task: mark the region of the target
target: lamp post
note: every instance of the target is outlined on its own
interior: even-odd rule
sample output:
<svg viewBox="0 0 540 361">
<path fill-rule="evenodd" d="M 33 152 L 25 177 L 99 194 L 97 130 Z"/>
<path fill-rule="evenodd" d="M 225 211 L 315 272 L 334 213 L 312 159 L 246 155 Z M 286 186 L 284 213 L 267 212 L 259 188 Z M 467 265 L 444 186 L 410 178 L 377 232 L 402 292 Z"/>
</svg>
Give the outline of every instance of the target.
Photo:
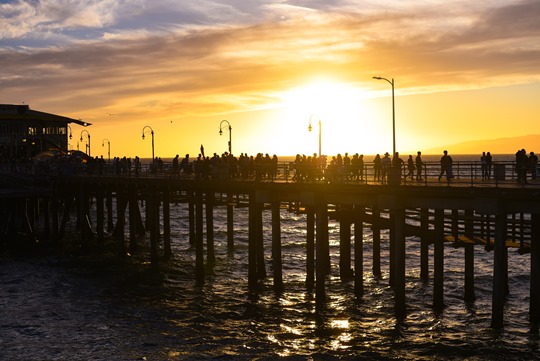
<svg viewBox="0 0 540 361">
<path fill-rule="evenodd" d="M 88 152 L 88 156 L 91 156 L 90 140 L 91 138 L 89 132 L 86 130 L 82 130 L 81 132 L 80 139 L 81 143 L 83 140 L 83 133 L 86 132 L 88 140 L 87 148 Z"/>
<path fill-rule="evenodd" d="M 229 135 L 228 148 L 229 154 L 232 154 L 232 128 L 230 124 L 227 120 L 222 120 L 220 123 L 219 133 L 221 137 L 222 133 L 222 130 L 225 126 L 223 126 L 223 123 L 226 123 L 226 126 L 227 126 L 229 131 Z"/>
<path fill-rule="evenodd" d="M 67 129 L 69 137 L 69 140 L 67 138 L 66 141 L 66 149 L 65 147 L 66 153 L 69 149 L 69 141 L 70 140 L 72 139 L 72 130 L 68 123 L 67 125 Z"/>
<path fill-rule="evenodd" d="M 393 156 L 396 152 L 396 146 L 395 125 L 395 112 L 394 91 L 394 80 L 393 78 L 390 80 L 386 78 L 378 76 L 374 77 L 373 78 L 373 79 L 380 80 L 384 80 L 391 84 L 392 88 L 392 119 L 393 139 Z"/>
<path fill-rule="evenodd" d="M 104 145 L 105 141 L 107 142 L 108 146 L 108 163 L 110 163 L 110 141 L 106 138 L 102 140 L 102 148 Z"/>
<path fill-rule="evenodd" d="M 311 132 L 312 130 L 312 128 L 311 119 L 315 116 L 318 118 L 319 134 L 318 145 L 319 143 L 319 149 L 318 153 L 319 157 L 321 157 L 321 153 L 322 137 L 322 124 L 321 119 L 317 116 L 315 115 L 311 115 L 309 119 L 308 131 Z"/>
<path fill-rule="evenodd" d="M 154 133 L 153 129 L 149 126 L 144 126 L 142 132 L 142 138 L 144 141 L 145 137 L 145 132 L 150 131 L 150 132 L 152 139 L 152 163 L 156 162 L 155 161 L 154 152 Z"/>
</svg>

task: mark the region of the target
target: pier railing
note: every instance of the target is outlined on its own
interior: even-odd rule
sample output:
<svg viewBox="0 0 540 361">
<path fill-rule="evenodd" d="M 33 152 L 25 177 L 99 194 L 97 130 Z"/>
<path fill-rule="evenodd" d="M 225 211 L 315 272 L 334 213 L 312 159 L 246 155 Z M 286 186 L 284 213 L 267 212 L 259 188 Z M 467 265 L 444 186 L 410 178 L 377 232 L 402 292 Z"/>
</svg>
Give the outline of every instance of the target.
<svg viewBox="0 0 540 361">
<path fill-rule="evenodd" d="M 133 164 L 126 166 L 110 163 L 101 164 L 71 163 L 38 163 L 32 162 L 13 164 L 0 164 L 0 170 L 4 173 L 38 175 L 55 175 L 78 176 L 85 175 L 115 177 L 149 177 L 191 179 L 234 180 L 270 182 L 341 183 L 379 185 L 435 186 L 506 187 L 540 187 L 540 171 L 532 172 L 530 168 L 526 172 L 526 177 L 519 180 L 515 162 L 511 161 L 494 162 L 485 175 L 481 163 L 476 161 L 457 161 L 453 163 L 451 175 L 441 174 L 440 162 L 425 162 L 419 177 L 416 170 L 410 174 L 406 164 L 399 168 L 392 167 L 377 173 L 373 162 L 365 162 L 361 168 L 328 165 L 324 167 L 286 162 L 280 162 L 275 166 L 253 165 L 245 169 L 240 166 L 224 163 L 198 168 L 194 160 L 188 170 L 177 169 L 167 162 L 157 165 L 150 163 L 141 164 L 137 167 Z"/>
</svg>

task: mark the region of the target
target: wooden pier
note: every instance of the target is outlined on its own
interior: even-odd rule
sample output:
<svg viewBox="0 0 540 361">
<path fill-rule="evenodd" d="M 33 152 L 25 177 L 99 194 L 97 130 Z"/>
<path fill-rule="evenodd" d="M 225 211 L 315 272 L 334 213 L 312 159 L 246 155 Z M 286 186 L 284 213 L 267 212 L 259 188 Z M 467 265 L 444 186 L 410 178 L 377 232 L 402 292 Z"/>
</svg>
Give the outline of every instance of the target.
<svg viewBox="0 0 540 361">
<path fill-rule="evenodd" d="M 263 209 L 271 209 L 272 254 L 274 286 L 278 292 L 286 288 L 282 274 L 280 210 L 285 207 L 291 211 L 306 213 L 306 288 L 315 291 L 317 303 L 325 303 L 325 279 L 330 269 L 328 223 L 330 216 L 339 221 L 340 235 L 340 278 L 345 281 L 354 280 L 354 295 L 361 300 L 364 289 L 364 248 L 362 242 L 364 229 L 369 226 L 373 233 L 373 275 L 381 276 L 380 256 L 381 229 L 389 229 L 390 270 L 389 281 L 395 293 L 395 316 L 403 319 L 407 313 L 407 296 L 405 291 L 406 259 L 405 237 L 417 236 L 421 243 L 420 278 L 427 280 L 430 274 L 429 246 L 433 247 L 432 271 L 434 288 L 433 307 L 438 310 L 444 307 L 444 242 L 453 242 L 455 246 L 464 247 L 464 297 L 466 301 L 474 301 L 474 247 L 484 247 L 494 254 L 491 327 L 503 328 L 503 311 L 508 288 L 508 248 L 513 247 L 524 253 L 531 253 L 529 319 L 537 327 L 540 322 L 540 187 L 478 187 L 416 184 L 412 182 L 404 185 L 380 185 L 360 183 L 306 183 L 230 180 L 204 180 L 192 178 L 85 176 L 49 176 L 36 184 L 28 184 L 4 189 L 1 193 L 0 246 L 5 246 L 21 233 L 33 240 L 36 236 L 37 219 L 41 217 L 43 241 L 62 243 L 70 214 L 76 213 L 80 248 L 89 249 L 103 246 L 106 232 L 113 234 L 120 255 L 137 252 L 140 235 L 150 234 L 150 261 L 154 266 L 171 256 L 170 206 L 172 202 L 188 202 L 189 234 L 196 253 L 195 281 L 201 285 L 205 280 L 205 265 L 214 263 L 214 207 L 226 207 L 227 221 L 227 247 L 234 249 L 234 207 L 249 206 L 248 287 L 256 290 L 260 280 L 268 276 L 265 268 L 263 242 Z"/>
</svg>

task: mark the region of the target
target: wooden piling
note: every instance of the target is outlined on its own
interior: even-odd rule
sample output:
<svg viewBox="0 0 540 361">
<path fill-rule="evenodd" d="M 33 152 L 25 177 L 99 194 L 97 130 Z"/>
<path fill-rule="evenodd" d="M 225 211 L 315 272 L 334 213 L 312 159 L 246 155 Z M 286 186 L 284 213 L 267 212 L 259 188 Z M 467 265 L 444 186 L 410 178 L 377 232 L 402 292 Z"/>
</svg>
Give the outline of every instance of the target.
<svg viewBox="0 0 540 361">
<path fill-rule="evenodd" d="M 119 255 L 123 256 L 127 254 L 126 247 L 124 241 L 125 235 L 124 231 L 125 223 L 125 212 L 127 205 L 127 201 L 125 196 L 122 192 L 118 192 L 116 200 L 117 222 L 114 228 L 113 233 L 114 238 L 117 240 L 117 251 Z"/>
<path fill-rule="evenodd" d="M 55 197 L 51 200 L 51 206 L 52 228 L 52 242 L 55 244 L 59 243 L 58 242 L 59 230 L 59 201 L 60 200 Z"/>
<path fill-rule="evenodd" d="M 258 261 L 257 252 L 258 249 L 256 239 L 256 228 L 257 216 L 258 210 L 256 206 L 255 195 L 251 193 L 249 197 L 249 201 L 248 240 L 248 285 L 249 289 L 253 290 L 257 288 L 258 281 L 257 270 L 257 259 Z"/>
<path fill-rule="evenodd" d="M 158 251 L 159 247 L 158 244 L 160 231 L 159 226 L 159 203 L 160 203 L 157 192 L 152 194 L 149 198 L 147 202 L 148 214 L 147 216 L 148 226 L 150 229 L 150 251 L 151 263 L 153 266 L 157 266 L 159 262 L 159 256 Z"/>
<path fill-rule="evenodd" d="M 281 238 L 281 227 L 280 202 L 275 200 L 272 204 L 272 255 L 273 265 L 274 287 L 275 292 L 281 292 L 283 289 L 282 259 Z"/>
<path fill-rule="evenodd" d="M 429 278 L 429 246 L 430 242 L 429 235 L 429 209 L 423 208 L 420 211 L 420 268 L 420 277 L 423 282 L 427 282 Z"/>
<path fill-rule="evenodd" d="M 363 268 L 363 223 L 365 215 L 365 210 L 364 206 L 358 205 L 354 207 L 354 289 L 355 297 L 358 299 L 362 298 L 364 293 L 363 277 L 364 273 Z"/>
<path fill-rule="evenodd" d="M 197 190 L 195 194 L 194 205 L 193 204 L 194 212 L 194 226 L 195 236 L 194 238 L 195 242 L 196 264 L 195 268 L 196 278 L 196 284 L 200 286 L 200 285 L 204 284 L 205 278 L 204 255 L 204 248 L 203 225 L 203 194 L 201 190 Z"/>
<path fill-rule="evenodd" d="M 107 191 L 106 198 L 107 219 L 107 232 L 112 232 L 114 228 L 113 215 L 113 200 L 112 193 L 111 191 Z"/>
<path fill-rule="evenodd" d="M 391 225 L 394 229 L 395 238 L 394 243 L 394 269 L 395 273 L 393 287 L 394 285 L 395 303 L 395 315 L 397 319 L 403 319 L 406 315 L 405 279 L 406 275 L 406 269 L 405 260 L 406 256 L 405 237 L 405 212 L 404 208 L 397 208 L 392 210 L 393 217 L 393 221 Z"/>
<path fill-rule="evenodd" d="M 163 192 L 163 234 L 164 259 L 168 260 L 172 257 L 171 242 L 171 236 L 170 213 L 170 190 L 166 188 Z"/>
<path fill-rule="evenodd" d="M 211 266 L 215 264 L 215 257 L 214 234 L 214 226 L 213 209 L 215 194 L 211 191 L 206 192 L 206 202 L 205 206 L 206 220 L 206 227 L 207 249 L 207 264 Z"/>
<path fill-rule="evenodd" d="M 374 277 L 381 277 L 381 267 L 380 256 L 381 252 L 380 241 L 380 222 L 379 220 L 380 216 L 380 212 L 377 207 L 373 206 L 372 209 L 372 222 L 371 229 L 372 227 L 373 249 L 373 261 L 372 268 Z"/>
<path fill-rule="evenodd" d="M 467 302 L 472 302 L 476 299 L 474 287 L 474 244 L 470 243 L 466 243 L 464 247 L 464 258 L 465 256 L 464 265 L 464 300 Z M 473 210 L 469 209 L 465 211 L 465 236 L 470 239 L 474 239 L 474 224 L 473 220 L 474 214 Z"/>
<path fill-rule="evenodd" d="M 396 224 L 395 216 L 394 212 L 390 211 L 389 214 L 390 227 L 389 228 L 389 285 L 394 287 L 395 283 L 395 272 L 396 272 L 395 268 L 396 254 L 395 256 L 396 241 L 395 222 Z"/>
<path fill-rule="evenodd" d="M 188 192 L 188 212 L 189 234 L 189 242 L 191 245 L 195 245 L 197 241 L 196 228 L 196 224 L 195 205 L 196 201 L 195 199 L 196 197 L 193 192 Z"/>
<path fill-rule="evenodd" d="M 503 328 L 503 320 L 504 306 L 506 294 L 506 285 L 505 266 L 507 253 L 506 250 L 506 214 L 499 211 L 495 216 L 495 236 L 494 253 L 493 276 L 492 309 L 492 313 L 491 328 L 498 329 Z"/>
<path fill-rule="evenodd" d="M 540 324 L 540 213 L 533 213 L 531 216 L 531 235 L 530 276 L 530 299 L 529 318 L 531 326 L 535 332 L 538 332 L 538 327 Z"/>
<path fill-rule="evenodd" d="M 96 227 L 97 241 L 97 245 L 99 249 L 103 249 L 105 241 L 104 236 L 104 195 L 102 190 L 98 189 L 96 192 Z"/>
<path fill-rule="evenodd" d="M 234 213 L 233 194 L 228 192 L 227 197 L 227 246 L 228 250 L 230 250 L 234 249 Z"/>
<path fill-rule="evenodd" d="M 255 205 L 256 210 L 255 215 L 255 225 L 254 223 L 255 233 L 256 255 L 257 259 L 256 263 L 257 271 L 257 275 L 258 279 L 265 279 L 267 275 L 266 270 L 264 250 L 264 243 L 263 220 L 263 216 L 264 204 L 262 203 L 256 202 Z"/>
<path fill-rule="evenodd" d="M 325 300 L 325 277 L 327 273 L 327 259 L 325 256 L 326 249 L 325 248 L 325 244 L 328 240 L 328 216 L 327 205 L 323 203 L 316 204 L 316 245 L 315 249 L 316 255 L 316 302 L 321 305 Z"/>
<path fill-rule="evenodd" d="M 433 299 L 433 306 L 436 311 L 441 311 L 444 306 L 444 209 L 435 209 L 435 214 L 434 225 L 435 229 L 434 250 L 434 276 Z"/>
<path fill-rule="evenodd" d="M 47 242 L 50 242 L 51 233 L 50 224 L 50 199 L 48 198 L 44 198 L 43 201 L 43 211 L 44 225 L 44 229 L 43 233 L 44 237 Z"/>
<path fill-rule="evenodd" d="M 129 198 L 128 202 L 129 215 L 128 219 L 129 225 L 129 251 L 131 254 L 135 254 L 138 248 L 137 239 L 136 218 L 136 214 L 138 211 L 138 204 L 137 195 L 135 187 L 131 187 L 129 191 Z"/>
<path fill-rule="evenodd" d="M 79 191 L 78 217 L 80 229 L 81 239 L 81 245 L 82 249 L 86 251 L 89 249 L 90 235 L 91 231 L 89 223 L 89 200 L 88 196 L 87 189 L 81 184 Z"/>
<path fill-rule="evenodd" d="M 350 207 L 347 205 L 341 205 L 340 208 L 339 220 L 340 228 L 340 260 L 339 258 L 340 277 L 343 282 L 352 278 L 351 265 L 351 232 Z"/>
<path fill-rule="evenodd" d="M 307 206 L 306 209 L 306 286 L 309 292 L 311 291 L 314 285 L 315 281 L 315 213 L 312 206 Z"/>
</svg>

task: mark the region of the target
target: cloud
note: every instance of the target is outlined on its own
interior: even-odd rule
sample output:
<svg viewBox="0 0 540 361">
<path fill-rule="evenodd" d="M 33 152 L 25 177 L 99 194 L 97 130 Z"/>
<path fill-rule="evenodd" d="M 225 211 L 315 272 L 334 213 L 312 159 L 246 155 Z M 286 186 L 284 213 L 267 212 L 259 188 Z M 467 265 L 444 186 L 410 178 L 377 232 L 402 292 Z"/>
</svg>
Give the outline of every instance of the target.
<svg viewBox="0 0 540 361">
<path fill-rule="evenodd" d="M 4 19 L 25 20 L 26 35 L 37 29 L 72 39 L 52 46 L 18 48 L 4 47 L 0 52 L 0 96 L 13 102 L 42 102 L 66 109 L 98 109 L 110 107 L 141 116 L 164 111 L 181 111 L 185 114 L 207 114 L 254 109 L 266 106 L 275 100 L 272 94 L 305 81 L 315 74 L 328 74 L 347 82 L 372 85 L 371 76 L 380 75 L 399 79 L 399 92 L 432 91 L 498 85 L 540 80 L 540 36 L 537 25 L 539 2 L 531 1 L 481 11 L 461 6 L 451 7 L 429 6 L 419 13 L 417 8 L 386 8 L 374 2 L 352 11 L 353 2 L 341 1 L 336 11 L 329 11 L 327 2 L 291 2 L 275 1 L 256 8 L 239 1 L 215 2 L 192 2 L 175 6 L 173 1 L 141 1 L 93 3 L 96 6 L 83 6 L 83 1 L 48 0 L 30 7 L 21 1 L 5 8 Z M 146 26 L 135 26 L 135 19 L 156 19 L 169 8 L 171 16 L 161 20 L 159 31 L 152 31 Z M 99 37 L 87 39 L 77 32 L 83 27 L 102 28 Z M 61 17 L 55 9 L 69 5 Z M 255 14 L 265 20 L 253 22 Z M 71 27 L 71 33 L 63 32 L 64 27 Z"/>
</svg>

